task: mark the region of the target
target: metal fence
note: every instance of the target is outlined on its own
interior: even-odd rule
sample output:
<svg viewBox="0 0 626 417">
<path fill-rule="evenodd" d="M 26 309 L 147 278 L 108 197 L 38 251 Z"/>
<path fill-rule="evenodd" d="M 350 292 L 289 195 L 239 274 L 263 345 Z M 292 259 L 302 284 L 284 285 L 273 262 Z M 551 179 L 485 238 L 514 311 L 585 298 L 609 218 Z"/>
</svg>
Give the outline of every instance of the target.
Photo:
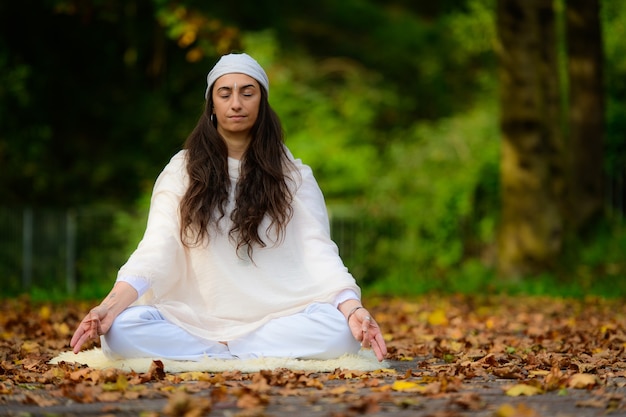
<svg viewBox="0 0 626 417">
<path fill-rule="evenodd" d="M 80 284 L 94 279 L 96 275 L 110 274 L 120 266 L 122 249 L 127 244 L 113 234 L 103 232 L 111 229 L 115 225 L 116 214 L 115 210 L 95 208 L 77 209 L 9 208 L 4 207 L 0 209 L 0 272 L 2 287 L 0 293 L 6 295 L 17 294 L 36 287 L 41 291 L 62 294 L 75 294 Z"/>
<path fill-rule="evenodd" d="M 58 294 L 76 294 L 79 289 L 88 287 L 96 282 L 113 282 L 116 273 L 141 237 L 137 232 L 131 233 L 120 223 L 119 218 L 136 219 L 135 229 L 140 230 L 145 224 L 141 216 L 110 208 L 58 209 L 32 208 L 0 208 L 0 272 L 2 287 L 0 294 L 8 295 L 17 294 L 33 289 Z M 360 249 L 355 245 L 355 234 L 364 228 L 363 221 L 334 217 L 331 222 L 333 238 L 338 245 L 343 258 L 353 265 Z"/>
</svg>

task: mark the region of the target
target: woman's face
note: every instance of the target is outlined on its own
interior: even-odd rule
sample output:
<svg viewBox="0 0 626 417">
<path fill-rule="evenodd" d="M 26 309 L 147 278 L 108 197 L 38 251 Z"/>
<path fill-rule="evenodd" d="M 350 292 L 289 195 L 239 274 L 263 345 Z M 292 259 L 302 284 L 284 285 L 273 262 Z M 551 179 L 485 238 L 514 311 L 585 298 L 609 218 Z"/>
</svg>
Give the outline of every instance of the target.
<svg viewBox="0 0 626 417">
<path fill-rule="evenodd" d="M 212 94 L 213 106 L 213 112 L 217 120 L 217 131 L 225 138 L 231 138 L 245 136 L 249 139 L 250 131 L 257 119 L 262 95 L 261 92 L 261 87 L 255 79 L 247 75 L 239 73 L 233 73 L 224 75 L 216 80 L 214 85 Z"/>
</svg>

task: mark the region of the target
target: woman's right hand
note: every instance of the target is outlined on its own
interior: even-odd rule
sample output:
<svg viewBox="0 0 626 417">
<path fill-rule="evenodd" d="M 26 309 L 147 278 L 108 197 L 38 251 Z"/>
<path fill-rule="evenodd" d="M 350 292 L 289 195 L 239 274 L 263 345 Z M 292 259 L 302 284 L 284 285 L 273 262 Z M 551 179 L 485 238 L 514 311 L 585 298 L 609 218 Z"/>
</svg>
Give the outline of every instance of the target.
<svg viewBox="0 0 626 417">
<path fill-rule="evenodd" d="M 99 305 L 91 310 L 80 323 L 73 336 L 70 343 L 74 353 L 78 353 L 83 345 L 90 340 L 99 339 L 100 336 L 106 334 L 112 325 L 113 318 L 108 309 L 102 305 Z"/>
<path fill-rule="evenodd" d="M 138 295 L 137 291 L 129 283 L 120 281 L 116 283 L 111 291 L 99 306 L 93 308 L 84 318 L 76 330 L 69 344 L 73 349 L 74 353 L 78 353 L 83 345 L 90 340 L 97 339 L 108 332 L 112 325 L 115 318 L 133 302 L 137 299 Z"/>
</svg>

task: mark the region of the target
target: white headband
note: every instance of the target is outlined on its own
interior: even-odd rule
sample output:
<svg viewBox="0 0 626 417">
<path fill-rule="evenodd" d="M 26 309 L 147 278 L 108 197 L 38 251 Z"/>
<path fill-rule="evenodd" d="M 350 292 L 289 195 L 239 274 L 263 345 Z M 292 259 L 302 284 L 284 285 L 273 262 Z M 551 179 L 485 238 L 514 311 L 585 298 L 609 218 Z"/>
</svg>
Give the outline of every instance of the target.
<svg viewBox="0 0 626 417">
<path fill-rule="evenodd" d="M 265 88 L 266 93 L 269 95 L 269 81 L 265 72 L 258 62 L 248 55 L 244 53 L 239 54 L 230 54 L 222 56 L 207 76 L 207 88 L 205 94 L 205 99 L 207 99 L 212 86 L 218 78 L 226 74 L 235 73 L 241 73 L 249 76 L 255 79 L 261 85 Z"/>
</svg>

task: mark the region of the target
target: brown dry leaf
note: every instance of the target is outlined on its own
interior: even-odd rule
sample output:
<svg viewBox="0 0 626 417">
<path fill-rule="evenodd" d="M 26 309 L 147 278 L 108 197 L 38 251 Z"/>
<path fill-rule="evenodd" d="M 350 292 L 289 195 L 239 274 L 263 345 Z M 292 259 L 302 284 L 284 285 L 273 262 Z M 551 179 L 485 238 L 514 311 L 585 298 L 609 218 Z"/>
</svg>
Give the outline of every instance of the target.
<svg viewBox="0 0 626 417">
<path fill-rule="evenodd" d="M 239 396 L 237 400 L 237 407 L 245 409 L 255 409 L 261 407 L 269 403 L 269 398 L 265 395 L 254 392 L 246 391 Z"/>
<path fill-rule="evenodd" d="M 607 389 L 623 389 L 626 375 L 626 330 L 624 323 L 626 308 L 623 301 L 598 299 L 572 300 L 540 297 L 474 296 L 443 296 L 430 295 L 409 300 L 399 298 L 377 299 L 369 306 L 388 342 L 388 359 L 403 362 L 404 371 L 387 370 L 368 372 L 338 369 L 330 373 L 313 373 L 281 369 L 259 372 L 257 376 L 240 372 L 168 374 L 157 362 L 146 374 L 128 373 L 112 369 L 100 371 L 73 363 L 47 365 L 49 359 L 66 350 L 69 336 L 92 306 L 92 302 L 35 303 L 25 298 L 0 301 L 0 396 L 11 405 L 25 401 L 33 403 L 51 398 L 61 403 L 70 400 L 85 403 L 119 398 L 120 403 L 129 399 L 171 397 L 179 391 L 209 396 L 212 404 L 223 402 L 233 407 L 238 399 L 248 406 L 277 402 L 285 395 L 303 397 L 321 407 L 322 399 L 348 405 L 353 400 L 363 411 L 382 399 L 373 396 L 369 405 L 360 399 L 365 395 L 387 395 L 389 409 L 417 406 L 401 398 L 448 395 L 455 407 L 470 409 L 480 406 L 480 401 L 472 395 L 471 388 L 494 377 L 515 379 L 521 386 L 519 395 L 558 391 L 566 388 L 597 389 L 606 383 Z M 623 410 L 622 399 L 612 400 L 603 397 L 594 404 L 606 403 L 607 410 Z M 513 407 L 513 415 L 527 417 L 533 412 Z M 198 413 L 203 407 L 189 402 L 186 413 Z M 260 416 L 257 408 L 250 408 L 243 411 Z M 346 410 L 345 415 L 354 416 L 358 411 Z M 406 360 L 416 361 L 406 370 Z M 36 395 L 27 401 L 26 392 Z"/>
<path fill-rule="evenodd" d="M 47 407 L 52 406 L 58 404 L 58 400 L 46 398 L 44 396 L 40 395 L 30 392 L 25 393 L 26 398 L 25 403 L 28 404 L 34 404 L 41 407 Z"/>
<path fill-rule="evenodd" d="M 261 373 L 255 373 L 252 377 L 252 381 L 248 388 L 252 391 L 256 393 L 266 393 L 270 391 L 271 387 L 266 378 L 267 377 L 271 378 L 272 376 L 271 374 L 269 375 Z M 280 385 L 279 383 L 274 385 Z"/>
<path fill-rule="evenodd" d="M 513 365 L 507 365 L 509 366 L 497 367 L 493 368 L 492 373 L 496 376 L 500 378 L 507 379 L 526 379 L 523 370 L 519 366 Z"/>
<path fill-rule="evenodd" d="M 352 390 L 348 387 L 344 385 L 345 386 L 341 386 L 333 388 L 328 390 L 328 393 L 331 395 L 336 395 L 334 396 L 342 395 Z"/>
<path fill-rule="evenodd" d="M 533 409 L 524 404 L 518 404 L 514 406 L 510 404 L 502 404 L 496 411 L 494 415 L 496 417 L 540 417 L 540 415 Z"/>
<path fill-rule="evenodd" d="M 169 399 L 163 410 L 163 413 L 168 416 L 175 417 L 199 417 L 210 413 L 212 406 L 211 401 L 204 397 L 198 397 L 192 396 L 182 391 L 176 391 Z"/>
<path fill-rule="evenodd" d="M 319 379 L 309 378 L 305 381 L 305 386 L 314 388 L 319 389 L 319 390 L 324 389 L 324 385 Z"/>
<path fill-rule="evenodd" d="M 89 368 L 83 368 L 78 370 L 77 370 L 69 374 L 69 379 L 73 381 L 78 381 L 84 379 L 88 375 L 90 375 L 93 371 Z"/>
<path fill-rule="evenodd" d="M 452 400 L 452 403 L 455 404 L 465 410 L 476 411 L 484 409 L 487 405 L 480 395 L 476 393 L 465 393 L 467 394 L 462 394 Z"/>
<path fill-rule="evenodd" d="M 575 406 L 580 407 L 594 408 L 607 409 L 608 407 L 608 401 L 599 399 L 586 399 L 588 400 L 585 400 L 577 401 Z"/>
<path fill-rule="evenodd" d="M 124 393 L 117 391 L 108 391 L 100 393 L 96 396 L 96 400 L 99 402 L 110 402 L 108 403 L 119 402 L 123 397 L 124 399 Z"/>
<path fill-rule="evenodd" d="M 67 384 L 62 386 L 62 390 L 64 397 L 69 398 L 79 403 L 91 403 L 95 402 L 97 397 L 101 394 L 102 390 L 99 386 L 91 386 L 84 384 L 71 384 Z"/>
<path fill-rule="evenodd" d="M 379 412 L 381 408 L 379 402 L 381 397 L 373 395 L 369 395 L 362 397 L 356 401 L 350 403 L 349 410 L 361 414 L 374 413 Z"/>
<path fill-rule="evenodd" d="M 147 373 L 141 376 L 142 382 L 155 381 L 159 381 L 165 379 L 166 373 L 165 375 L 164 365 L 161 360 L 153 360 Z"/>
<path fill-rule="evenodd" d="M 579 373 L 571 376 L 569 379 L 567 384 L 569 388 L 580 389 L 588 388 L 598 385 L 599 381 L 596 375 L 589 374 L 583 373 Z"/>
</svg>

